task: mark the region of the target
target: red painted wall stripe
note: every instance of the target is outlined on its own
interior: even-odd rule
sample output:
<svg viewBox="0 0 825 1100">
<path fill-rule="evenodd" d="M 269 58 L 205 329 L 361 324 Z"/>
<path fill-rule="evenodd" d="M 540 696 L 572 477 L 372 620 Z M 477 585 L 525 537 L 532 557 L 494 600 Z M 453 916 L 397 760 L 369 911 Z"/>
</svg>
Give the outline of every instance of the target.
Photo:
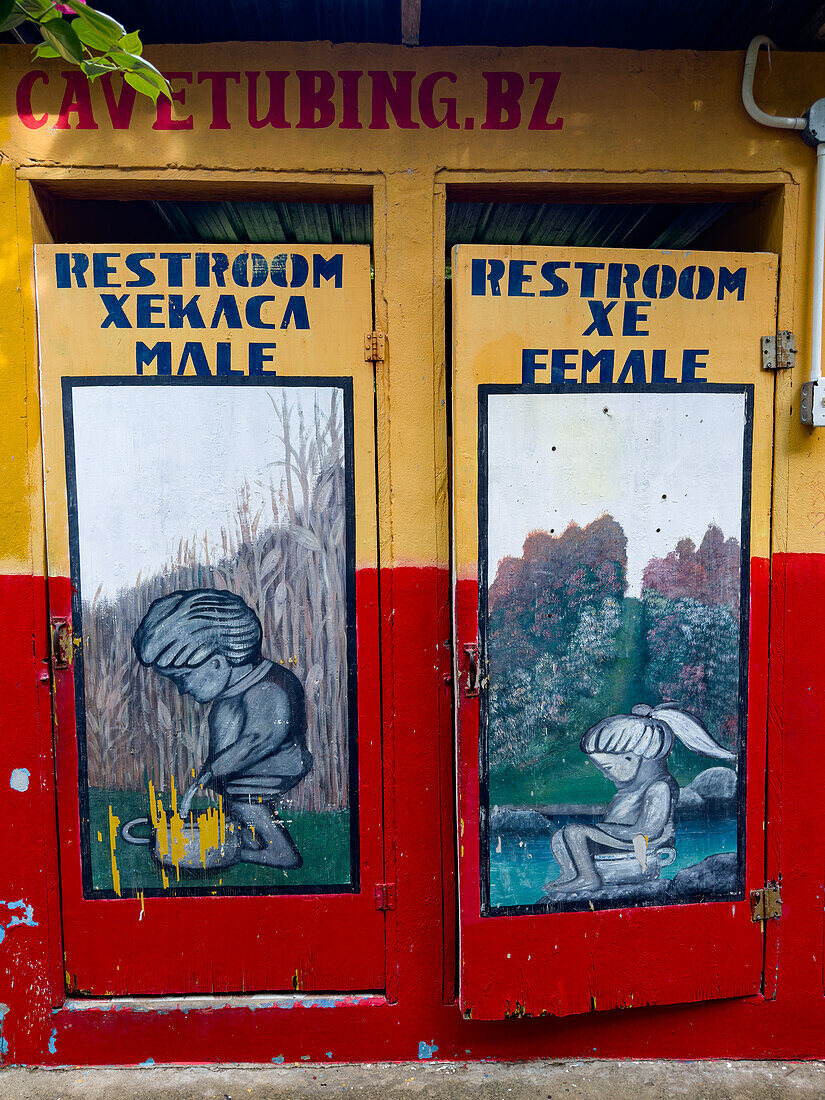
<svg viewBox="0 0 825 1100">
<path fill-rule="evenodd" d="M 52 1012 L 52 981 L 60 982 L 52 769 L 47 686 L 36 680 L 46 643 L 43 579 L 0 577 L 0 612 L 5 642 L 0 678 L 4 715 L 0 782 L 8 784 L 12 767 L 28 767 L 32 778 L 27 793 L 10 791 L 0 807 L 4 854 L 4 899 L 26 899 L 37 923 L 7 926 L 0 948 L 0 1002 L 9 1007 L 2 1020 L 7 1061 L 49 1064 L 138 1064 L 142 1062 L 297 1061 L 306 1056 L 319 1062 L 417 1058 L 420 1042 L 435 1047 L 435 1059 L 569 1057 L 821 1057 L 825 1051 L 822 884 L 825 873 L 825 831 L 818 826 L 825 777 L 823 689 L 825 642 L 818 609 L 819 593 L 825 592 L 825 555 L 785 555 L 774 557 L 769 748 L 773 808 L 781 796 L 782 820 L 771 819 L 771 859 L 781 850 L 784 910 L 776 929 L 777 996 L 587 1014 L 560 1019 L 525 1019 L 486 1023 L 463 1020 L 456 1007 L 442 1005 L 444 935 L 441 842 L 443 826 L 435 800 L 452 736 L 444 702 L 444 673 L 449 671 L 449 614 L 444 599 L 447 571 L 408 568 L 382 572 L 383 657 L 385 744 L 392 729 L 399 908 L 391 915 L 398 952 L 389 962 L 397 974 L 398 1003 L 379 1007 L 351 1004 L 333 1008 L 277 1008 L 182 1011 Z"/>
</svg>

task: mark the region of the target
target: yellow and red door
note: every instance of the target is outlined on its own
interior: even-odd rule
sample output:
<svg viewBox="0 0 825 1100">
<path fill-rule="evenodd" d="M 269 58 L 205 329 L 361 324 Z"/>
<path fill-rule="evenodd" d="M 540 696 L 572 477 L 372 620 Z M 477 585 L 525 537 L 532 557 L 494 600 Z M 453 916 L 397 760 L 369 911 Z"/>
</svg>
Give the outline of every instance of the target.
<svg viewBox="0 0 825 1100">
<path fill-rule="evenodd" d="M 373 329 L 368 247 L 242 247 L 105 245 L 40 247 L 36 250 L 50 611 L 54 637 L 58 804 L 65 967 L 69 989 L 100 995 L 306 989 L 375 990 L 384 987 L 384 917 L 375 900 L 383 876 L 382 789 L 379 712 L 373 366 L 364 357 L 364 335 Z"/>
<path fill-rule="evenodd" d="M 455 629 L 457 646 L 461 1008 L 474 1018 L 556 1014 L 751 994 L 760 990 L 764 929 L 752 920 L 749 893 L 765 884 L 765 811 L 770 507 L 774 377 L 761 367 L 760 336 L 775 331 L 777 259 L 774 255 L 459 246 L 453 256 Z"/>
</svg>

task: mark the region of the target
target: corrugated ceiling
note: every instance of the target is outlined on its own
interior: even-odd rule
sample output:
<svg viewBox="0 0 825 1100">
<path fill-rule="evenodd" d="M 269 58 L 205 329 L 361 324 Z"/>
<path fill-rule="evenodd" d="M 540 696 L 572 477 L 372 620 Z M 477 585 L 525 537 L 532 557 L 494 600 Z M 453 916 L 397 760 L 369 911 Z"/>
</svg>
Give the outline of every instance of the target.
<svg viewBox="0 0 825 1100">
<path fill-rule="evenodd" d="M 139 241 L 259 244 L 270 243 L 372 243 L 372 210 L 370 205 L 248 201 L 152 201 L 76 200 L 49 191 L 41 196 L 45 213 L 57 241 L 69 243 L 135 242 Z M 446 249 L 458 243 L 521 244 L 586 247 L 687 248 L 731 208 L 729 203 L 564 203 L 451 201 L 447 203 Z"/>
<path fill-rule="evenodd" d="M 562 246 L 686 248 L 728 209 L 728 204 L 716 203 L 688 204 L 642 204 L 504 203 L 452 202 L 447 205 L 447 247 L 457 243 L 522 244 Z"/>
<path fill-rule="evenodd" d="M 173 239 L 183 241 L 203 241 L 211 243 L 370 243 L 372 236 L 371 209 L 369 205 L 265 202 L 181 202 L 162 201 L 151 204 L 169 228 Z"/>
<path fill-rule="evenodd" d="M 488 44 L 500 46 L 550 45 L 717 50 L 744 49 L 753 34 L 767 33 L 786 49 L 819 49 L 824 45 L 817 32 L 825 19 L 821 0 L 558 0 L 421 0 L 419 23 L 415 18 L 418 0 L 168 0 L 99 0 L 100 6 L 132 28 L 139 27 L 146 42 L 163 42 L 319 40 L 388 43 L 402 42 L 402 7 L 408 11 L 406 24 L 418 25 L 418 42 L 422 45 Z"/>
</svg>

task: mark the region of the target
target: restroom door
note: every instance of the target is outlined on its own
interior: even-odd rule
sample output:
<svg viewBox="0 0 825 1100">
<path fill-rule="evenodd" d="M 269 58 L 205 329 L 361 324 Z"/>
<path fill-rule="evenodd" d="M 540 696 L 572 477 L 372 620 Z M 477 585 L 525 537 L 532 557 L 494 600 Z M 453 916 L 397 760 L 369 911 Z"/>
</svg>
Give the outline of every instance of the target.
<svg viewBox="0 0 825 1100">
<path fill-rule="evenodd" d="M 460 900 L 460 1004 L 474 1018 L 567 1013 L 755 994 L 763 977 L 763 925 L 752 920 L 749 892 L 764 885 L 770 502 L 774 378 L 761 367 L 760 336 L 775 331 L 777 259 L 774 255 L 459 246 L 453 255 L 454 377 L 454 530 Z"/>
<path fill-rule="evenodd" d="M 384 916 L 375 905 L 375 885 L 383 879 L 378 661 L 373 365 L 364 359 L 364 336 L 373 329 L 369 248 L 352 246 L 226 248 L 110 245 L 37 248 L 37 288 L 56 734 L 62 908 L 68 992 L 101 995 L 379 989 L 384 985 Z"/>
</svg>

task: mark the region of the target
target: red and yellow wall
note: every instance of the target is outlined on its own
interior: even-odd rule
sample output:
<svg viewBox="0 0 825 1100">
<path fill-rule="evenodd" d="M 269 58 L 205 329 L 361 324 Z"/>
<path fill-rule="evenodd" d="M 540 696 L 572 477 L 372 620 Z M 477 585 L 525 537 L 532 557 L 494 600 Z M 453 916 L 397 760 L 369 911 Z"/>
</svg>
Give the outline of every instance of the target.
<svg viewBox="0 0 825 1100">
<path fill-rule="evenodd" d="M 820 610 L 825 578 L 825 437 L 799 424 L 799 390 L 808 370 L 814 155 L 795 135 L 754 125 L 740 106 L 741 55 L 580 50 L 436 50 L 299 44 L 158 48 L 151 59 L 174 78 L 174 113 L 62 74 L 59 64 L 34 71 L 24 47 L 0 50 L 0 483 L 1 787 L 0 1016 L 5 1060 L 43 1064 L 441 1058 L 823 1056 L 825 977 L 823 973 L 825 834 L 821 828 L 825 670 Z M 65 1005 L 48 652 L 33 244 L 50 240 L 32 190 L 38 183 L 77 197 L 286 198 L 342 201 L 369 193 L 374 208 L 375 324 L 388 334 L 388 357 L 377 369 L 377 458 L 381 611 L 386 878 L 397 884 L 396 907 L 387 914 L 387 989 L 384 997 L 323 999 L 278 997 L 249 1005 Z M 454 1004 L 455 932 L 453 741 L 450 693 L 449 501 L 445 369 L 444 241 L 447 196 L 545 201 L 747 200 L 715 246 L 778 252 L 780 259 L 778 327 L 797 334 L 797 367 L 777 377 L 773 474 L 767 832 L 769 877 L 782 878 L 783 914 L 767 927 L 764 993 L 751 998 L 577 1016 L 482 1023 L 463 1019 Z M 825 62 L 819 55 L 773 54 L 771 75 L 761 69 L 756 98 L 766 109 L 800 115 L 822 92 Z M 386 108 L 387 77 L 409 91 L 410 110 Z M 357 929 L 330 929 L 343 948 Z"/>
</svg>

